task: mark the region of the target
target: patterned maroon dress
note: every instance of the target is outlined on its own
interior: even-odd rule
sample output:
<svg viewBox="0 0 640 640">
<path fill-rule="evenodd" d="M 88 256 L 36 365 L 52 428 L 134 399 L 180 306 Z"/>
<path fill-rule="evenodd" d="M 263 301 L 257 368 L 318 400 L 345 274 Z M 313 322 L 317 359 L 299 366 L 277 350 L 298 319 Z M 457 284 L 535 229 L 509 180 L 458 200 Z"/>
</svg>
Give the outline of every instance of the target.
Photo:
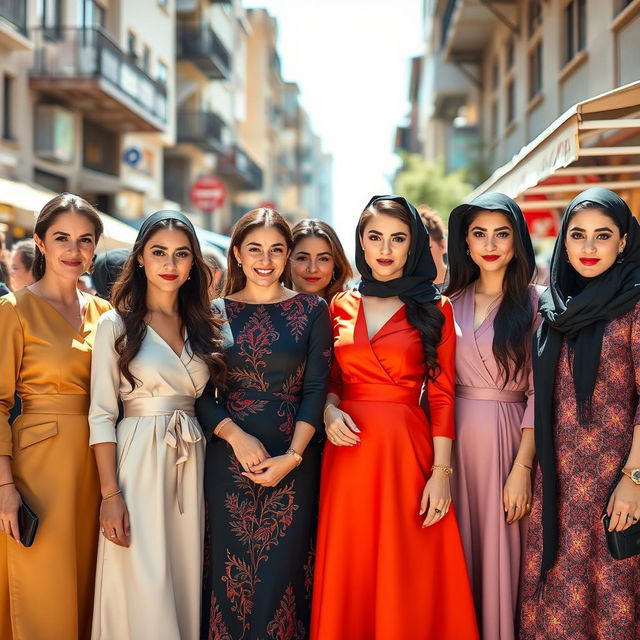
<svg viewBox="0 0 640 640">
<path fill-rule="evenodd" d="M 301 640 L 308 637 L 321 451 L 318 437 L 307 446 L 302 463 L 273 488 L 261 487 L 241 475 L 242 469 L 228 444 L 215 436 L 207 448 L 205 475 L 205 488 L 210 536 L 204 607 L 208 608 L 203 636 L 213 640 Z M 208 420 L 208 424 L 215 424 L 228 415 L 246 431 L 259 439 L 272 457 L 283 454 L 290 445 L 296 421 L 301 419 L 322 430 L 322 413 L 326 397 L 332 338 L 327 304 L 315 295 L 299 294 L 284 302 L 262 305 L 224 301 L 234 344 L 224 351 L 229 370 L 229 384 L 223 402 Z"/>
<path fill-rule="evenodd" d="M 582 426 L 578 423 L 570 352 L 565 339 L 560 356 L 554 390 L 554 434 L 557 461 L 559 536 L 557 563 L 549 573 L 542 599 L 537 592 L 542 552 L 542 488 L 539 472 L 535 483 L 533 505 L 522 585 L 521 640 L 637 640 L 640 636 L 640 555 L 623 561 L 613 560 L 607 549 L 603 525 L 600 518 L 611 485 L 618 476 L 618 468 L 631 446 L 634 425 L 640 424 L 639 394 L 640 386 L 640 303 L 634 310 L 609 322 L 605 329 L 597 380 L 593 396 L 592 417 L 588 425 Z"/>
</svg>

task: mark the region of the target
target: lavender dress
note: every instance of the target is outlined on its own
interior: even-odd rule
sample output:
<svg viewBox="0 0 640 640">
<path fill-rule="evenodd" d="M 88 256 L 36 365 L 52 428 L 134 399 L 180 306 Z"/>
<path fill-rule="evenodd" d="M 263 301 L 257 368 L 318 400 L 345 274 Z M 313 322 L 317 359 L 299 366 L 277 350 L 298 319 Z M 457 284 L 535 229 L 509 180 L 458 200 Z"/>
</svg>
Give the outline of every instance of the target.
<svg viewBox="0 0 640 640">
<path fill-rule="evenodd" d="M 456 439 L 453 452 L 452 492 L 471 581 L 482 640 L 514 640 L 519 578 L 523 542 L 526 538 L 527 518 L 514 525 L 506 524 L 502 498 L 504 484 L 509 474 L 521 441 L 521 428 L 533 426 L 534 406 L 531 365 L 529 360 L 524 374 L 511 381 L 502 389 L 492 345 L 494 336 L 493 325 L 497 306 L 474 333 L 475 282 L 452 299 L 456 322 Z M 531 286 L 533 309 L 537 310 L 538 292 Z"/>
</svg>

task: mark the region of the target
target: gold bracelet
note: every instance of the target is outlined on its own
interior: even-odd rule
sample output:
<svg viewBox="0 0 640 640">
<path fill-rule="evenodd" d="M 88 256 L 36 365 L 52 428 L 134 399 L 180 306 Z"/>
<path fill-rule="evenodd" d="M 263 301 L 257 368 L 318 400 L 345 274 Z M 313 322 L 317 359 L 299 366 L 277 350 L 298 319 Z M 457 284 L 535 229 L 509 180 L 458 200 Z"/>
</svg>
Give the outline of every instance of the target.
<svg viewBox="0 0 640 640">
<path fill-rule="evenodd" d="M 233 421 L 230 417 L 226 417 L 217 425 L 213 432 L 214 436 L 218 436 L 223 426 L 229 422 Z"/>
<path fill-rule="evenodd" d="M 431 470 L 432 472 L 437 469 L 442 471 L 448 476 L 450 476 L 453 472 L 453 470 L 451 466 L 441 465 L 432 465 Z"/>
<path fill-rule="evenodd" d="M 514 461 L 514 466 L 518 466 L 529 470 L 531 473 L 533 470 L 532 466 L 530 466 Z"/>
<path fill-rule="evenodd" d="M 119 494 L 121 494 L 121 490 L 119 488 L 118 490 L 111 493 L 107 495 L 102 497 L 103 502 L 104 501 L 113 497 Z"/>
<path fill-rule="evenodd" d="M 296 466 L 300 465 L 303 459 L 301 455 L 293 449 L 289 448 L 290 449 L 287 449 L 285 453 L 286 455 L 290 455 L 294 457 L 297 463 Z"/>
</svg>

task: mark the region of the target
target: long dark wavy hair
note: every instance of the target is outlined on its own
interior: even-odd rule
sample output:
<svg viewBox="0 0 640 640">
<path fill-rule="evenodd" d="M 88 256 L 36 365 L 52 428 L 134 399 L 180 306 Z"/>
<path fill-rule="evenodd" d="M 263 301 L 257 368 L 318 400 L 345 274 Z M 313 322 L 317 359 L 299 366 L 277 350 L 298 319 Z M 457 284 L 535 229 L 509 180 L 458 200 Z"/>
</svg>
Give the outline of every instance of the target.
<svg viewBox="0 0 640 640">
<path fill-rule="evenodd" d="M 222 294 L 224 296 L 232 295 L 246 286 L 246 277 L 234 254 L 233 247 L 239 248 L 248 234 L 258 228 L 270 226 L 278 230 L 282 235 L 289 252 L 292 250 L 293 242 L 290 228 L 286 221 L 276 210 L 267 208 L 258 208 L 245 213 L 233 227 L 230 245 L 227 254 L 227 275 Z M 290 282 L 290 267 L 288 259 L 280 279 L 282 283 Z"/>
<path fill-rule="evenodd" d="M 439 375 L 441 368 L 437 358 L 437 349 L 441 341 L 444 316 L 440 308 L 435 303 L 421 303 L 407 298 L 405 304 L 407 319 L 420 333 L 428 380 L 434 380 Z M 362 212 L 358 222 L 358 234 L 362 240 L 367 223 L 374 214 L 383 214 L 403 222 L 411 229 L 411 215 L 401 203 L 391 200 L 378 200 Z"/>
<path fill-rule="evenodd" d="M 176 219 L 163 219 L 149 226 L 144 233 L 139 235 L 118 279 L 112 289 L 111 302 L 123 321 L 125 330 L 116 340 L 115 349 L 119 356 L 119 369 L 124 378 L 129 382 L 133 390 L 139 383 L 128 367 L 139 351 L 147 330 L 146 318 L 147 312 L 147 279 L 144 269 L 139 267 L 139 260 L 145 247 L 155 233 L 161 230 L 180 230 L 188 237 L 193 256 L 193 265 L 188 279 L 183 283 L 178 292 L 178 308 L 183 326 L 187 332 L 190 349 L 193 355 L 202 359 L 208 365 L 213 385 L 219 389 L 224 388 L 227 369 L 222 353 L 221 326 L 225 321 L 212 313 L 208 292 L 211 281 L 211 273 L 203 258 L 197 237 L 189 226 Z"/>
<path fill-rule="evenodd" d="M 529 353 L 528 336 L 534 321 L 534 311 L 529 289 L 531 281 L 531 268 L 528 264 L 524 246 L 521 237 L 507 212 L 497 211 L 504 214 L 509 223 L 514 241 L 514 255 L 507 267 L 503 282 L 503 297 L 493 322 L 494 335 L 492 349 L 505 388 L 508 380 L 524 370 Z M 480 277 L 480 268 L 467 253 L 468 246 L 466 240 L 467 233 L 474 220 L 483 210 L 476 208 L 471 208 L 463 214 L 460 237 L 449 236 L 448 246 L 449 266 L 449 283 L 444 294 L 453 298 Z"/>
<path fill-rule="evenodd" d="M 314 237 L 322 239 L 329 244 L 334 262 L 334 272 L 333 277 L 325 292 L 324 299 L 329 303 L 335 294 L 345 289 L 347 283 L 353 276 L 351 267 L 347 259 L 342 245 L 334 229 L 324 221 L 317 219 L 303 219 L 292 228 L 293 244 L 292 254 L 299 242 L 305 239 Z M 292 280 L 285 281 L 285 286 L 292 288 Z"/>
</svg>

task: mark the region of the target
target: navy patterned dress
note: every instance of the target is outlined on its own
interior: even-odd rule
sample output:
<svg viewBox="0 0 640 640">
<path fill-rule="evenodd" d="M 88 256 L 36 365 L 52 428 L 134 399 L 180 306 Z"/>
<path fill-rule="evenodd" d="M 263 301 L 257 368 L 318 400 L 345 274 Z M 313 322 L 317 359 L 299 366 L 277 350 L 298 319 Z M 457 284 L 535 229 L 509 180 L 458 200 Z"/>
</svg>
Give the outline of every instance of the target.
<svg viewBox="0 0 640 640">
<path fill-rule="evenodd" d="M 215 437 L 206 447 L 205 490 L 208 514 L 208 553 L 205 559 L 205 584 L 203 637 L 212 640 L 296 640 L 308 638 L 321 451 L 319 434 L 308 444 L 302 463 L 273 488 L 263 487 L 241 475 L 242 469 L 228 443 Z M 225 300 L 224 305 L 234 343 L 225 350 L 229 372 L 228 387 L 220 404 L 207 407 L 205 420 L 209 429 L 228 415 L 247 432 L 260 440 L 272 457 L 283 454 L 290 445 L 297 420 L 308 422 L 321 431 L 331 354 L 332 333 L 326 302 L 315 295 L 299 294 L 283 302 L 259 305 Z"/>
</svg>

